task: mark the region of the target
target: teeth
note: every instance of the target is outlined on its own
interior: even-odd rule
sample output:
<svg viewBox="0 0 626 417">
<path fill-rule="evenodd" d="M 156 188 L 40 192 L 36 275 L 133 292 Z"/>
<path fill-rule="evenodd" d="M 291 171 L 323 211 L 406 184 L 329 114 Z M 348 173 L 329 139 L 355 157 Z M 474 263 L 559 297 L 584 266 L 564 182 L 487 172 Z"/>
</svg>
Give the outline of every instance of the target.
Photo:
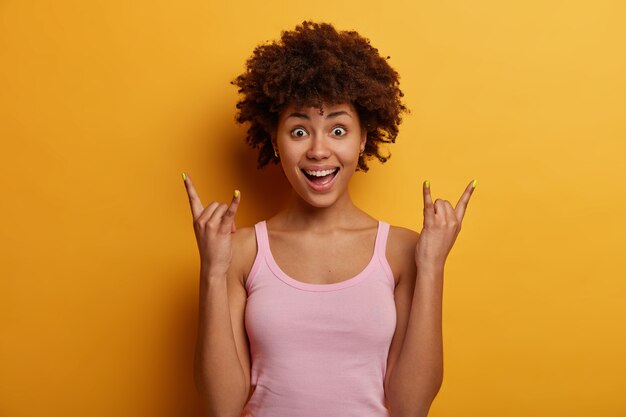
<svg viewBox="0 0 626 417">
<path fill-rule="evenodd" d="M 320 177 L 325 176 L 331 174 L 337 170 L 335 169 L 330 169 L 328 170 L 315 171 L 311 170 L 303 170 L 308 174 L 314 176 Z"/>
</svg>

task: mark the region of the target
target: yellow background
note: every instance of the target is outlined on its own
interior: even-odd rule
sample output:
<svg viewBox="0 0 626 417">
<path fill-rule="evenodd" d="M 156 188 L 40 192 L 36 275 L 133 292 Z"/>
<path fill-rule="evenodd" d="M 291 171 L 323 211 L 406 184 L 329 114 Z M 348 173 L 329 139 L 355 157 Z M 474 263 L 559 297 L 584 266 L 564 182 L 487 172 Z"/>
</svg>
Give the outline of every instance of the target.
<svg viewBox="0 0 626 417">
<path fill-rule="evenodd" d="M 422 219 L 421 181 L 429 178 L 434 197 L 456 202 L 469 180 L 478 179 L 458 240 L 449 257 L 445 274 L 444 317 L 445 378 L 431 409 L 430 417 L 626 416 L 626 298 L 624 242 L 626 127 L 626 4 L 622 1 L 331 1 L 299 2 L 270 0 L 252 3 L 217 1 L 19 1 L 0 2 L 1 261 L 0 266 L 0 410 L 1 416 L 198 416 L 192 373 L 197 321 L 199 259 L 181 172 L 189 172 L 206 204 L 215 199 L 227 202 L 234 188 L 243 191 L 237 225 L 248 226 L 273 214 L 285 195 L 285 183 L 276 167 L 256 173 L 256 155 L 244 142 L 245 128 L 234 124 L 236 88 L 228 82 L 241 72 L 254 47 L 307 19 L 333 22 L 338 29 L 355 29 L 368 38 L 400 73 L 409 109 L 388 164 L 372 162 L 369 174 L 356 173 L 352 186 L 354 200 L 374 217 L 420 231 Z M 278 198 L 269 198 L 279 180 Z"/>
</svg>

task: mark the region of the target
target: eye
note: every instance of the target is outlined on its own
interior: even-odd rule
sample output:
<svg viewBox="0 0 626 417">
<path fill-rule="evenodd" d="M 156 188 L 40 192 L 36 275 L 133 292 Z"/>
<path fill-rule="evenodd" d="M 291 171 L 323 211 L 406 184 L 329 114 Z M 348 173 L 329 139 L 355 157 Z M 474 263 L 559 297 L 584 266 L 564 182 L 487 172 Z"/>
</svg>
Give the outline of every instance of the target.
<svg viewBox="0 0 626 417">
<path fill-rule="evenodd" d="M 306 131 L 305 129 L 299 127 L 297 128 L 296 128 L 291 131 L 291 135 L 297 137 L 301 137 L 305 136 L 307 132 Z"/>
<path fill-rule="evenodd" d="M 346 134 L 347 132 L 347 130 L 345 128 L 338 126 L 334 128 L 333 129 L 333 133 L 337 136 L 342 136 Z"/>
</svg>

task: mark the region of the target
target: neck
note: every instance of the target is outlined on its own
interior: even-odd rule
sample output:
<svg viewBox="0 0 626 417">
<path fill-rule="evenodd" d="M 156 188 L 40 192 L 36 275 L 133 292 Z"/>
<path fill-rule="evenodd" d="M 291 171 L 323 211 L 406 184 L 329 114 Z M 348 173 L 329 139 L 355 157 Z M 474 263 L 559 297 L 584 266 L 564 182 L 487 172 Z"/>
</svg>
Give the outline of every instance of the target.
<svg viewBox="0 0 626 417">
<path fill-rule="evenodd" d="M 282 212 L 286 226 L 291 229 L 302 230 L 304 229 L 315 232 L 328 232 L 334 230 L 338 227 L 347 227 L 354 224 L 357 219 L 363 214 L 361 210 L 356 207 L 352 201 L 348 191 L 347 191 L 336 201 L 332 205 L 325 207 L 316 207 L 311 205 L 302 199 L 293 189 L 287 205 L 287 207 Z"/>
</svg>

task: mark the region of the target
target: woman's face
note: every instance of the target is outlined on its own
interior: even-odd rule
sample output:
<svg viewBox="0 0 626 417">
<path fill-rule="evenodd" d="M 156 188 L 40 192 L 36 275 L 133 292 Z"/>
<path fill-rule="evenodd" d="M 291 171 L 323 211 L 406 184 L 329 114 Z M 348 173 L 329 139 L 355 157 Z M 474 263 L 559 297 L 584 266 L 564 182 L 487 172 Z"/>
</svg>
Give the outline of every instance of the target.
<svg viewBox="0 0 626 417">
<path fill-rule="evenodd" d="M 318 107 L 294 108 L 292 104 L 280 113 L 274 147 L 278 150 L 284 173 L 295 191 L 308 203 L 317 207 L 324 207 L 331 204 L 346 193 L 351 178 L 356 169 L 360 152 L 364 149 L 366 138 L 366 131 L 361 129 L 358 115 L 352 104 L 345 103 L 328 106 L 324 105 L 324 114 L 320 116 Z"/>
</svg>

